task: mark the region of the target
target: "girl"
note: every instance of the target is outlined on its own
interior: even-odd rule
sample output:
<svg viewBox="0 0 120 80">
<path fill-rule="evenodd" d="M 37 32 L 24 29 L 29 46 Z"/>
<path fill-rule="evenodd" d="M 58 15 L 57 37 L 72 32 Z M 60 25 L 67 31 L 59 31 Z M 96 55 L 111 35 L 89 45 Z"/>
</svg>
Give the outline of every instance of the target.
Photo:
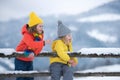
<svg viewBox="0 0 120 80">
<path fill-rule="evenodd" d="M 71 52 L 73 51 L 72 48 L 71 40 L 72 38 L 70 33 L 71 33 L 70 29 L 69 29 L 65 26 L 63 25 L 61 21 L 58 21 L 58 39 L 54 40 L 52 44 L 52 51 L 57 53 L 58 57 L 50 57 L 50 68 L 51 76 L 51 80 L 60 80 L 60 78 L 63 74 L 63 80 L 73 80 L 73 71 L 71 70 L 71 66 L 74 67 L 76 66 L 78 62 L 77 60 L 78 59 L 74 57 L 70 57 L 67 53 L 67 52 Z"/>
<path fill-rule="evenodd" d="M 16 51 L 23 51 L 24 53 L 24 57 L 19 57 L 15 58 L 15 70 L 17 70 L 28 71 L 33 70 L 33 63 L 34 55 L 38 55 L 42 49 L 45 44 L 49 44 L 50 42 L 50 40 L 48 40 L 44 41 L 43 39 L 44 35 L 43 26 L 43 20 L 37 16 L 34 12 L 31 12 L 29 18 L 30 16 L 28 24 L 25 24 L 22 29 L 22 33 L 23 37 L 21 41 L 16 48 Z M 18 77 L 17 80 L 33 80 L 33 77 L 28 78 L 24 78 Z"/>
</svg>

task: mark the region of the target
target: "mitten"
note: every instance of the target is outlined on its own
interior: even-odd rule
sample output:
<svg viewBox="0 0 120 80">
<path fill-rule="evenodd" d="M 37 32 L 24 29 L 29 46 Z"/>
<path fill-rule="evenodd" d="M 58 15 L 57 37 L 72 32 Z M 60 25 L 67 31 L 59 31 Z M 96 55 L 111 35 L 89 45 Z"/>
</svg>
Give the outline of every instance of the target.
<svg viewBox="0 0 120 80">
<path fill-rule="evenodd" d="M 31 52 L 32 54 L 32 51 L 27 49 L 27 50 L 24 51 L 24 56 L 27 57 L 28 57 Z"/>
</svg>

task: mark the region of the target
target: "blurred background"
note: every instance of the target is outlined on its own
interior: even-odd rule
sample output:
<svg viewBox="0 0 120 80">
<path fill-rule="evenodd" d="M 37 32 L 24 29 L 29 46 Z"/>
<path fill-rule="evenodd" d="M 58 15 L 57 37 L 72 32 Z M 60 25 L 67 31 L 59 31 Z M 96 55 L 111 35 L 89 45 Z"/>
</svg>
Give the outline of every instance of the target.
<svg viewBox="0 0 120 80">
<path fill-rule="evenodd" d="M 73 49 L 75 52 L 80 50 L 82 48 L 120 48 L 120 35 L 119 37 L 120 31 L 120 0 L 9 0 L 1 0 L 0 3 L 0 48 L 15 48 L 21 39 L 22 38 L 21 31 L 22 26 L 28 22 L 29 18 L 29 13 L 32 11 L 36 12 L 37 15 L 43 19 L 44 23 L 45 38 L 43 39 L 49 39 L 54 40 L 57 36 L 57 21 L 59 20 L 63 21 L 63 25 L 64 24 L 72 30 L 73 44 Z M 120 68 L 120 59 L 118 58 L 98 58 L 100 59 L 94 58 L 79 58 L 79 62 L 78 66 L 74 68 L 76 72 L 77 71 L 84 71 L 90 69 L 94 71 L 96 68 L 101 69 L 102 72 L 104 68 L 105 69 L 108 69 L 112 67 L 116 67 L 111 69 L 113 72 L 115 68 L 116 69 L 118 70 L 115 70 L 120 72 L 119 66 Z M 49 58 L 43 58 L 39 57 L 34 59 L 34 70 L 44 71 L 49 70 Z M 3 71 L 14 70 L 14 59 L 0 58 L 0 71 Z M 51 51 L 51 45 L 46 45 L 43 50 L 44 51 Z M 108 78 L 108 80 L 115 80 L 120 79 L 119 77 L 117 78 Z M 36 80 L 42 80 L 42 78 L 36 78 Z M 88 79 L 86 78 L 80 78 L 81 80 Z M 49 80 L 48 78 L 44 78 L 44 79 Z M 94 78 L 88 78 L 90 80 L 91 79 L 91 80 Z M 99 78 L 99 80 L 104 80 L 100 78 Z M 98 80 L 97 78 L 94 79 Z M 103 79 L 106 80 L 106 78 Z M 80 79 L 75 79 L 78 80 Z"/>
</svg>

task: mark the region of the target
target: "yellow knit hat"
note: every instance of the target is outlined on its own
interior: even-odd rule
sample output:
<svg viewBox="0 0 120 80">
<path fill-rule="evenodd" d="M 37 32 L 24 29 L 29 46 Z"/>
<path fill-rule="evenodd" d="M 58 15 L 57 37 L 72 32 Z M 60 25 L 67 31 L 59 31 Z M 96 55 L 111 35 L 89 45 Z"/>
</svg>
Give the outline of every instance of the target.
<svg viewBox="0 0 120 80">
<path fill-rule="evenodd" d="M 34 12 L 31 12 L 29 16 L 29 20 L 28 23 L 29 27 L 33 27 L 35 25 L 39 24 L 43 24 L 43 20 L 37 16 Z"/>
</svg>

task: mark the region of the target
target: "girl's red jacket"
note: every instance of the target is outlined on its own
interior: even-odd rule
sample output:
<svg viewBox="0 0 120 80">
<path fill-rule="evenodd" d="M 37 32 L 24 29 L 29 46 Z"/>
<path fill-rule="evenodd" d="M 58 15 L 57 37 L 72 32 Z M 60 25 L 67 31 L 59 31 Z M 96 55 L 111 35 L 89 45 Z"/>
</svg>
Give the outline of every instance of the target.
<svg viewBox="0 0 120 80">
<path fill-rule="evenodd" d="M 42 33 L 42 40 L 41 41 L 37 41 L 33 40 L 35 39 L 33 35 L 34 34 L 29 33 L 26 27 L 28 26 L 26 25 L 24 25 L 22 29 L 22 33 L 23 37 L 22 39 L 16 48 L 16 51 L 19 51 L 17 52 L 22 51 L 24 52 L 24 50 L 29 49 L 33 50 L 34 54 L 37 55 L 40 53 L 44 45 L 44 43 L 43 39 L 44 35 Z M 25 61 L 31 61 L 35 58 L 21 57 L 16 57 L 19 59 Z"/>
</svg>

